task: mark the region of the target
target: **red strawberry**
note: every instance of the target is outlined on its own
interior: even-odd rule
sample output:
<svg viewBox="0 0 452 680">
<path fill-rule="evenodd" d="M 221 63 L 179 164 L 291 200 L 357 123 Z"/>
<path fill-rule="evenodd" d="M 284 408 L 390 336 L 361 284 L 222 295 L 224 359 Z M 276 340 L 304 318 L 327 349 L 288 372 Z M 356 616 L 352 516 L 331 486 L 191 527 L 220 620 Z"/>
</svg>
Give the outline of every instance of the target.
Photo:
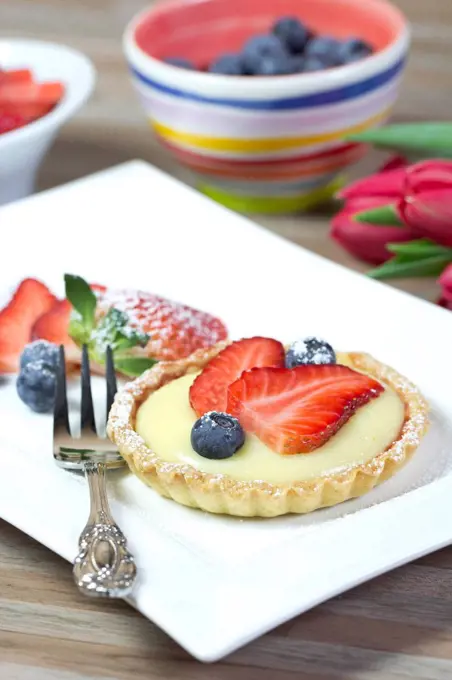
<svg viewBox="0 0 452 680">
<path fill-rule="evenodd" d="M 176 360 L 186 357 L 196 350 L 209 347 L 227 338 L 227 330 L 223 323 L 218 319 L 209 314 L 161 297 L 141 291 L 123 291 L 107 290 L 104 296 L 99 297 L 98 311 L 103 314 L 113 307 L 127 314 L 131 328 L 138 330 L 150 336 L 150 340 L 145 351 L 147 356 L 160 360 Z"/>
<path fill-rule="evenodd" d="M 31 70 L 27 69 L 13 69 L 9 70 L 0 70 L 0 87 L 13 84 L 32 84 L 34 79 Z"/>
<path fill-rule="evenodd" d="M 234 342 L 228 346 L 209 362 L 202 372 L 195 380 L 190 389 L 190 402 L 198 417 L 211 410 L 226 412 L 228 387 L 241 376 L 243 372 L 255 367 L 269 366 L 276 367 L 283 367 L 285 354 L 283 345 L 279 341 L 269 338 L 254 337 Z"/>
<path fill-rule="evenodd" d="M 368 376 L 341 365 L 302 365 L 292 369 L 258 368 L 246 372 L 228 388 L 227 412 L 238 418 L 245 431 L 257 435 L 268 447 L 281 454 L 309 453 L 326 443 L 349 419 L 358 408 L 379 395 L 384 389 L 382 385 Z"/>
<path fill-rule="evenodd" d="M 6 133 L 21 127 L 25 125 L 27 121 L 25 117 L 18 113 L 12 112 L 0 112 L 0 134 Z"/>
<path fill-rule="evenodd" d="M 32 336 L 33 340 L 42 339 L 60 345 L 64 345 L 66 350 L 76 350 L 76 346 L 72 339 L 68 336 L 68 329 L 72 306 L 68 300 L 64 299 L 59 301 L 48 311 L 37 320 L 32 329 Z"/>
<path fill-rule="evenodd" d="M 57 299 L 44 284 L 37 280 L 29 278 L 22 281 L 16 290 L 11 300 L 5 308 L 0 311 L 0 373 L 15 372 L 19 367 L 20 355 L 26 344 L 31 341 L 31 329 L 38 318 L 45 313 L 56 303 Z"/>
</svg>

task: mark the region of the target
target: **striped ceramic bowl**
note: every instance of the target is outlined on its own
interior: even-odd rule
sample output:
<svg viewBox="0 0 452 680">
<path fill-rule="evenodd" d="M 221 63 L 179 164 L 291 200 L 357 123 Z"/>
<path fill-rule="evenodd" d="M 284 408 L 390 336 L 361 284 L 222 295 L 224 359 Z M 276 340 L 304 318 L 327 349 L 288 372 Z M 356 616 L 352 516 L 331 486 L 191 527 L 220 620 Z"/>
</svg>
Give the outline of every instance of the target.
<svg viewBox="0 0 452 680">
<path fill-rule="evenodd" d="M 348 135 L 383 124 L 387 119 L 396 99 L 409 45 L 409 32 L 403 14 L 384 0 L 209 0 L 167 0 L 143 12 L 130 23 L 125 32 L 124 47 L 132 78 L 152 127 L 159 140 L 177 160 L 196 173 L 199 189 L 232 209 L 249 212 L 282 213 L 304 210 L 330 197 L 337 188 L 343 170 L 364 155 L 366 147 L 346 140 Z M 275 19 L 287 15 L 296 15 L 317 32 L 338 37 L 359 36 L 374 45 L 374 54 L 359 62 L 317 73 L 267 77 L 226 76 L 176 68 L 161 61 L 170 56 L 187 57 L 201 69 L 221 53 L 239 51 L 247 37 L 268 31 Z"/>
</svg>

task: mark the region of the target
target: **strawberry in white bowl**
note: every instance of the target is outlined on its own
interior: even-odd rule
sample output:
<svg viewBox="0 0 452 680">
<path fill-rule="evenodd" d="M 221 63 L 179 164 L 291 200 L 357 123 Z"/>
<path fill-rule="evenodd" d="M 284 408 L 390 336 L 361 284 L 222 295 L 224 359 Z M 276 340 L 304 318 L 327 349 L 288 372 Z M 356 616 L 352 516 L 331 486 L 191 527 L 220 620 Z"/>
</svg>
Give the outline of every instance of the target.
<svg viewBox="0 0 452 680">
<path fill-rule="evenodd" d="M 25 197 L 33 191 L 38 168 L 59 130 L 78 110 L 86 101 L 93 90 L 95 79 L 95 70 L 89 59 L 82 54 L 66 46 L 40 41 L 22 39 L 4 38 L 0 40 L 0 205 Z"/>
</svg>

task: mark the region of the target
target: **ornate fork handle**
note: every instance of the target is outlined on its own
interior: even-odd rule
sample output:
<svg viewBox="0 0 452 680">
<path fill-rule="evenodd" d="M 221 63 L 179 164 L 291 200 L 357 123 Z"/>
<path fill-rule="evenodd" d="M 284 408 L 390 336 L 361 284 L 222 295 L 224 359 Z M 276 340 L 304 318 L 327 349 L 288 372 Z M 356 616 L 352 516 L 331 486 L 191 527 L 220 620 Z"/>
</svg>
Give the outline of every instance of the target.
<svg viewBox="0 0 452 680">
<path fill-rule="evenodd" d="M 79 540 L 79 552 L 74 563 L 73 572 L 75 581 L 80 591 L 87 595 L 99 597 L 125 597 L 131 592 L 136 576 L 136 565 L 133 557 L 127 549 L 124 535 L 111 517 L 106 490 L 106 469 L 104 463 L 92 462 L 87 462 L 84 467 L 87 481 L 89 486 L 91 507 L 88 522 L 81 534 Z"/>
</svg>

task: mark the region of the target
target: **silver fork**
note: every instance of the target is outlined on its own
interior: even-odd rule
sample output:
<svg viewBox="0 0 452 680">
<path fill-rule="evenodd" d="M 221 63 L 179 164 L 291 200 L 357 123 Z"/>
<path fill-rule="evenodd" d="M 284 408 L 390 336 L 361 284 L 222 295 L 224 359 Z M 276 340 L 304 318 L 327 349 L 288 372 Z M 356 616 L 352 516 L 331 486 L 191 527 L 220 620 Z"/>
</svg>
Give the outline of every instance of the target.
<svg viewBox="0 0 452 680">
<path fill-rule="evenodd" d="M 124 598 L 131 592 L 136 576 L 136 565 L 133 557 L 127 549 L 125 537 L 111 516 L 106 489 L 106 470 L 122 467 L 125 462 L 107 438 L 100 438 L 97 433 L 91 388 L 90 369 L 87 349 L 84 345 L 82 354 L 81 386 L 80 438 L 74 438 L 71 434 L 68 409 L 64 347 L 60 348 L 54 411 L 53 455 L 57 464 L 67 470 L 84 472 L 89 487 L 90 503 L 90 512 L 87 523 L 79 538 L 79 552 L 74 562 L 73 571 L 74 580 L 80 591 L 88 596 Z M 106 360 L 107 417 L 117 389 L 111 348 L 107 348 Z"/>
</svg>

